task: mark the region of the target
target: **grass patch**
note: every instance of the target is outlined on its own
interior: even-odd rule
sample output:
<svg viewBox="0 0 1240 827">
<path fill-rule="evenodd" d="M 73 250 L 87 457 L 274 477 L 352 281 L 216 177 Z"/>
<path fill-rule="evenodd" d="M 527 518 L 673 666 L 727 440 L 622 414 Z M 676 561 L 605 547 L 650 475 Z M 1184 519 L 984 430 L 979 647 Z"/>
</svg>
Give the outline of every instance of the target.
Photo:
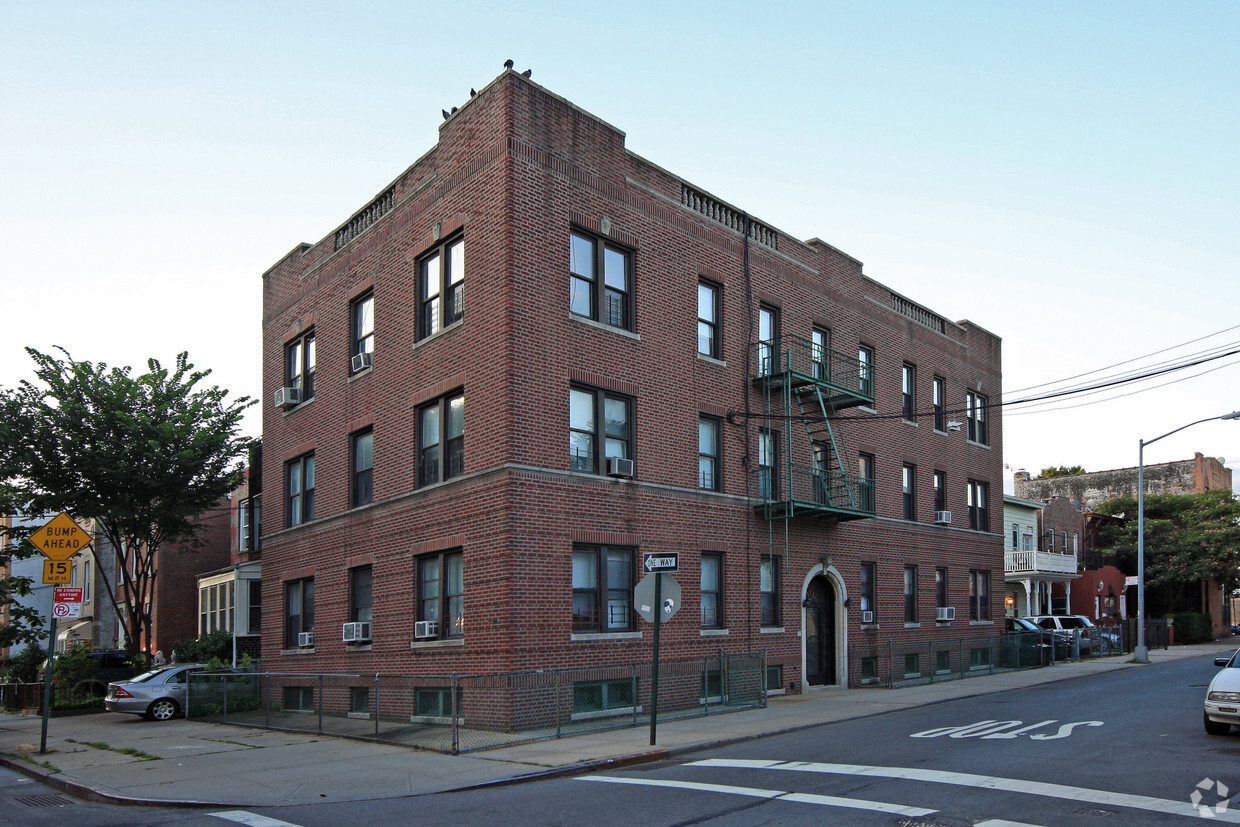
<svg viewBox="0 0 1240 827">
<path fill-rule="evenodd" d="M 3 754 L 10 758 L 41 767 L 53 773 L 60 773 L 61 769 L 47 760 L 35 760 L 30 753 L 15 753 L 7 752 Z"/>
<path fill-rule="evenodd" d="M 69 738 L 64 738 L 66 742 L 78 744 L 102 751 L 109 751 L 132 756 L 137 759 L 145 761 L 152 760 L 159 760 L 159 756 L 155 756 L 132 747 L 116 748 L 101 742 L 89 742 L 79 741 Z"/>
</svg>

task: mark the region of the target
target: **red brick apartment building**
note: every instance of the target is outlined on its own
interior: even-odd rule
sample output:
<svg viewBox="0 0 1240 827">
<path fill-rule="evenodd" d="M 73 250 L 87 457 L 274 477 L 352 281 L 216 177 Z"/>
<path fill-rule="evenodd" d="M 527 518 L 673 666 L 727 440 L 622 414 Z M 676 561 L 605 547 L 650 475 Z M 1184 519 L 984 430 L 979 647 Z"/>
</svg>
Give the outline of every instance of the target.
<svg viewBox="0 0 1240 827">
<path fill-rule="evenodd" d="M 653 631 L 632 606 L 644 552 L 678 552 L 685 607 L 662 631 L 663 658 L 764 651 L 769 688 L 794 692 L 863 680 L 889 645 L 996 636 L 1003 616 L 1001 429 L 986 405 L 1001 392 L 1000 339 L 969 322 L 952 322 L 864 276 L 861 263 L 818 239 L 800 242 L 625 149 L 624 133 L 510 70 L 445 117 L 437 144 L 338 229 L 317 243 L 298 245 L 264 275 L 264 486 L 262 650 L 267 671 L 446 675 L 649 661 Z"/>
</svg>

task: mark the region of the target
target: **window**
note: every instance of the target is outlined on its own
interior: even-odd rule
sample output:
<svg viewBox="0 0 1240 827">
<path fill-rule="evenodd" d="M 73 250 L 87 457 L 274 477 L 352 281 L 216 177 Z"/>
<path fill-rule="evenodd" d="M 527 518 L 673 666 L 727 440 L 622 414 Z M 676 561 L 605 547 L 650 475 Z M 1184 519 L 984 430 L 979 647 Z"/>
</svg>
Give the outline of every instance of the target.
<svg viewBox="0 0 1240 827">
<path fill-rule="evenodd" d="M 286 387 L 295 388 L 300 392 L 300 402 L 305 402 L 314 397 L 315 391 L 314 382 L 316 366 L 316 350 L 314 333 L 312 329 L 286 345 Z"/>
<path fill-rule="evenodd" d="M 765 685 L 768 692 L 783 691 L 782 670 L 782 665 L 768 665 L 766 668 L 766 676 Z"/>
<path fill-rule="evenodd" d="M 372 593 L 373 571 L 371 566 L 364 566 L 349 570 L 349 617 L 351 622 L 372 622 Z"/>
<path fill-rule="evenodd" d="M 1071 552 L 1075 554 L 1079 553 L 1079 535 L 1076 533 L 1072 533 L 1072 543 Z M 87 574 L 89 574 L 89 569 L 87 569 Z"/>
<path fill-rule="evenodd" d="M 307 686 L 285 686 L 283 692 L 285 710 L 314 711 L 314 688 Z"/>
<path fill-rule="evenodd" d="M 933 475 L 934 511 L 939 512 L 946 511 L 946 491 L 945 472 L 936 470 Z"/>
<path fill-rule="evenodd" d="M 368 429 L 352 435 L 351 456 L 351 505 L 355 508 L 370 503 L 373 498 L 373 431 Z"/>
<path fill-rule="evenodd" d="M 439 624 L 436 637 L 440 639 L 461 637 L 464 633 L 463 622 L 463 558 L 460 550 L 452 550 L 419 557 L 417 563 L 417 621 L 435 621 Z"/>
<path fill-rule="evenodd" d="M 876 621 L 876 615 L 872 613 L 876 612 L 876 562 L 862 562 L 860 568 L 860 608 L 863 614 L 862 623 L 872 623 Z M 871 612 L 870 618 L 867 622 L 864 612 Z"/>
<path fill-rule="evenodd" d="M 967 486 L 967 501 L 969 512 L 969 527 L 974 530 L 983 531 L 989 531 L 988 514 L 988 483 L 969 479 Z"/>
<path fill-rule="evenodd" d="M 720 450 L 719 446 L 720 422 L 717 418 L 708 416 L 700 416 L 699 421 L 698 435 L 699 449 L 699 488 L 707 490 L 719 490 L 721 483 L 719 472 L 719 464 Z"/>
<path fill-rule="evenodd" d="M 990 604 L 990 572 L 985 570 L 970 570 L 970 620 L 979 621 L 986 621 L 991 619 Z"/>
<path fill-rule="evenodd" d="M 877 682 L 879 678 L 878 669 L 878 656 L 867 656 L 861 658 L 861 683 L 865 684 Z"/>
<path fill-rule="evenodd" d="M 916 366 L 905 362 L 902 366 L 902 419 L 910 421 L 916 421 Z"/>
<path fill-rule="evenodd" d="M 261 532 L 261 499 L 257 496 L 241 500 L 238 505 L 238 550 L 242 552 L 253 551 L 257 546 L 257 540 Z"/>
<path fill-rule="evenodd" d="M 248 615 L 248 630 L 250 635 L 259 635 L 261 628 L 262 613 L 261 580 L 249 580 L 248 585 L 249 596 Z"/>
<path fill-rule="evenodd" d="M 904 656 L 904 675 L 906 678 L 911 677 L 916 677 L 920 676 L 920 657 L 919 653 L 906 653 Z"/>
<path fill-rule="evenodd" d="M 872 347 L 861 345 L 858 351 L 859 372 L 858 377 L 858 388 L 861 395 L 869 397 L 873 397 L 873 365 L 874 355 Z"/>
<path fill-rule="evenodd" d="M 902 511 L 904 520 L 916 520 L 915 497 L 915 485 L 916 467 L 906 463 L 902 468 Z"/>
<path fill-rule="evenodd" d="M 935 431 L 946 432 L 945 384 L 945 380 L 942 377 L 934 376 L 932 384 L 933 426 Z"/>
<path fill-rule="evenodd" d="M 778 497 L 778 474 L 777 470 L 778 456 L 778 444 L 776 432 L 763 428 L 759 430 L 758 452 L 758 496 L 763 499 L 774 499 Z"/>
<path fill-rule="evenodd" d="M 452 696 L 452 691 L 450 687 L 441 687 L 427 688 L 423 687 L 415 689 L 415 707 L 414 714 L 419 717 L 436 718 L 449 718 L 453 717 Z M 456 715 L 460 717 L 462 710 L 462 702 L 463 688 L 458 686 L 456 697 Z"/>
<path fill-rule="evenodd" d="M 206 634 L 219 630 L 231 630 L 233 595 L 234 586 L 233 581 L 229 581 L 200 587 L 198 596 L 199 610 L 199 635 Z"/>
<path fill-rule="evenodd" d="M 988 445 L 987 422 L 986 412 L 988 404 L 987 397 L 970 391 L 966 395 L 966 412 L 969 441 Z"/>
<path fill-rule="evenodd" d="M 84 560 L 82 566 L 82 602 L 89 602 L 91 599 L 91 586 L 92 582 L 91 571 L 91 560 Z"/>
<path fill-rule="evenodd" d="M 701 628 L 720 628 L 724 627 L 723 616 L 723 554 L 704 552 L 701 557 L 700 589 L 701 599 Z"/>
<path fill-rule="evenodd" d="M 285 628 L 284 645 L 287 650 L 300 646 L 299 634 L 314 632 L 314 578 L 306 578 L 300 580 L 290 581 L 285 584 Z"/>
<path fill-rule="evenodd" d="M 635 705 L 634 679 L 629 678 L 599 681 L 579 682 L 573 685 L 573 713 L 601 712 L 608 710 L 631 710 Z"/>
<path fill-rule="evenodd" d="M 906 623 L 918 623 L 918 608 L 917 575 L 918 567 L 914 565 L 905 565 L 904 570 L 904 618 Z"/>
<path fill-rule="evenodd" d="M 1022 533 L 1021 538 L 1020 550 L 1025 551 L 1035 550 L 1035 536 L 1033 526 L 1025 526 Z"/>
<path fill-rule="evenodd" d="M 368 714 L 370 711 L 370 698 L 369 687 L 350 687 L 350 712 L 354 714 Z"/>
<path fill-rule="evenodd" d="M 1055 539 L 1055 530 L 1050 528 L 1047 532 L 1047 541 L 1046 550 L 1054 553 Z"/>
<path fill-rule="evenodd" d="M 634 551 L 629 548 L 602 546 L 582 546 L 574 549 L 572 558 L 573 632 L 626 632 L 635 629 L 632 592 L 633 586 Z"/>
<path fill-rule="evenodd" d="M 818 380 L 825 381 L 830 380 L 831 376 L 829 359 L 830 337 L 829 331 L 819 328 L 813 328 L 811 332 L 811 357 L 813 369 L 813 377 Z"/>
<path fill-rule="evenodd" d="M 863 453 L 859 454 L 858 471 L 860 485 L 861 503 L 862 510 L 873 512 L 876 506 L 875 489 L 875 459 L 872 454 Z"/>
<path fill-rule="evenodd" d="M 464 396 L 462 392 L 436 400 L 421 408 L 418 419 L 419 440 L 418 469 L 418 485 L 423 486 L 447 480 L 464 472 Z"/>
<path fill-rule="evenodd" d="M 571 388 L 570 393 L 570 469 L 598 474 L 607 473 L 607 458 L 633 458 L 633 430 L 631 426 L 631 400 L 626 397 L 595 389 Z M 597 449 L 600 440 L 603 444 L 603 452 L 601 457 Z"/>
<path fill-rule="evenodd" d="M 760 572 L 760 622 L 762 626 L 780 626 L 779 584 L 778 557 L 762 557 Z"/>
<path fill-rule="evenodd" d="M 944 567 L 937 567 L 935 570 L 935 586 L 936 608 L 943 608 L 948 606 L 947 575 L 948 570 Z"/>
<path fill-rule="evenodd" d="M 779 326 L 778 309 L 764 304 L 759 306 L 758 319 L 758 375 L 765 376 L 774 373 L 778 368 L 776 361 L 776 349 L 779 336 Z"/>
<path fill-rule="evenodd" d="M 444 328 L 463 318 L 464 263 L 463 238 L 458 238 L 442 243 L 419 261 L 418 292 L 419 310 L 417 339 L 421 340 L 432 336 Z"/>
<path fill-rule="evenodd" d="M 633 329 L 632 276 L 632 253 L 609 242 L 574 231 L 570 236 L 570 308 L 573 313 L 616 327 L 629 330 Z"/>
<path fill-rule="evenodd" d="M 287 526 L 296 526 L 314 519 L 315 460 L 313 454 L 307 454 L 288 463 L 286 467 L 286 490 L 287 494 L 286 513 Z"/>
<path fill-rule="evenodd" d="M 698 326 L 697 330 L 698 342 L 698 353 L 716 359 L 721 358 L 720 324 L 721 310 L 721 286 L 705 280 L 700 280 L 698 286 L 697 302 Z"/>
<path fill-rule="evenodd" d="M 374 346 L 374 300 L 373 293 L 368 292 L 351 304 L 351 319 L 352 339 L 350 351 L 351 361 L 350 373 L 356 373 L 370 367 L 373 358 Z M 363 356 L 361 360 L 355 359 L 359 356 Z"/>
</svg>

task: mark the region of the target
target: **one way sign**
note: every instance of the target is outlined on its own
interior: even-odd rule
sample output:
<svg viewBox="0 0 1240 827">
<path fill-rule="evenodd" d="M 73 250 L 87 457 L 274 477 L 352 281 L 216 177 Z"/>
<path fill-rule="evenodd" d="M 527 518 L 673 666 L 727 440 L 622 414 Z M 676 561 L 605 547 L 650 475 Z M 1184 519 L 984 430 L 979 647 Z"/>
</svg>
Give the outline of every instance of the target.
<svg viewBox="0 0 1240 827">
<path fill-rule="evenodd" d="M 667 552 L 663 553 L 648 553 L 644 555 L 643 562 L 644 569 L 647 573 L 662 572 L 669 573 L 678 572 L 678 552 Z"/>
</svg>

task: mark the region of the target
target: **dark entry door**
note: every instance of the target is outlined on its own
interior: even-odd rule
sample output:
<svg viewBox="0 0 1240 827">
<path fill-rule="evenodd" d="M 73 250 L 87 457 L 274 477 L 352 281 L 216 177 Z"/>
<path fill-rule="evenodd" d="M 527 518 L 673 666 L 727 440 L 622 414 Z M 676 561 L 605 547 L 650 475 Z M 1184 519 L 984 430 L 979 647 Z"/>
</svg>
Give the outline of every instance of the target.
<svg viewBox="0 0 1240 827">
<path fill-rule="evenodd" d="M 804 605 L 806 609 L 806 633 L 805 637 L 806 679 L 809 685 L 831 685 L 836 683 L 835 660 L 835 592 L 830 580 L 822 575 L 813 579 L 809 585 Z"/>
</svg>

